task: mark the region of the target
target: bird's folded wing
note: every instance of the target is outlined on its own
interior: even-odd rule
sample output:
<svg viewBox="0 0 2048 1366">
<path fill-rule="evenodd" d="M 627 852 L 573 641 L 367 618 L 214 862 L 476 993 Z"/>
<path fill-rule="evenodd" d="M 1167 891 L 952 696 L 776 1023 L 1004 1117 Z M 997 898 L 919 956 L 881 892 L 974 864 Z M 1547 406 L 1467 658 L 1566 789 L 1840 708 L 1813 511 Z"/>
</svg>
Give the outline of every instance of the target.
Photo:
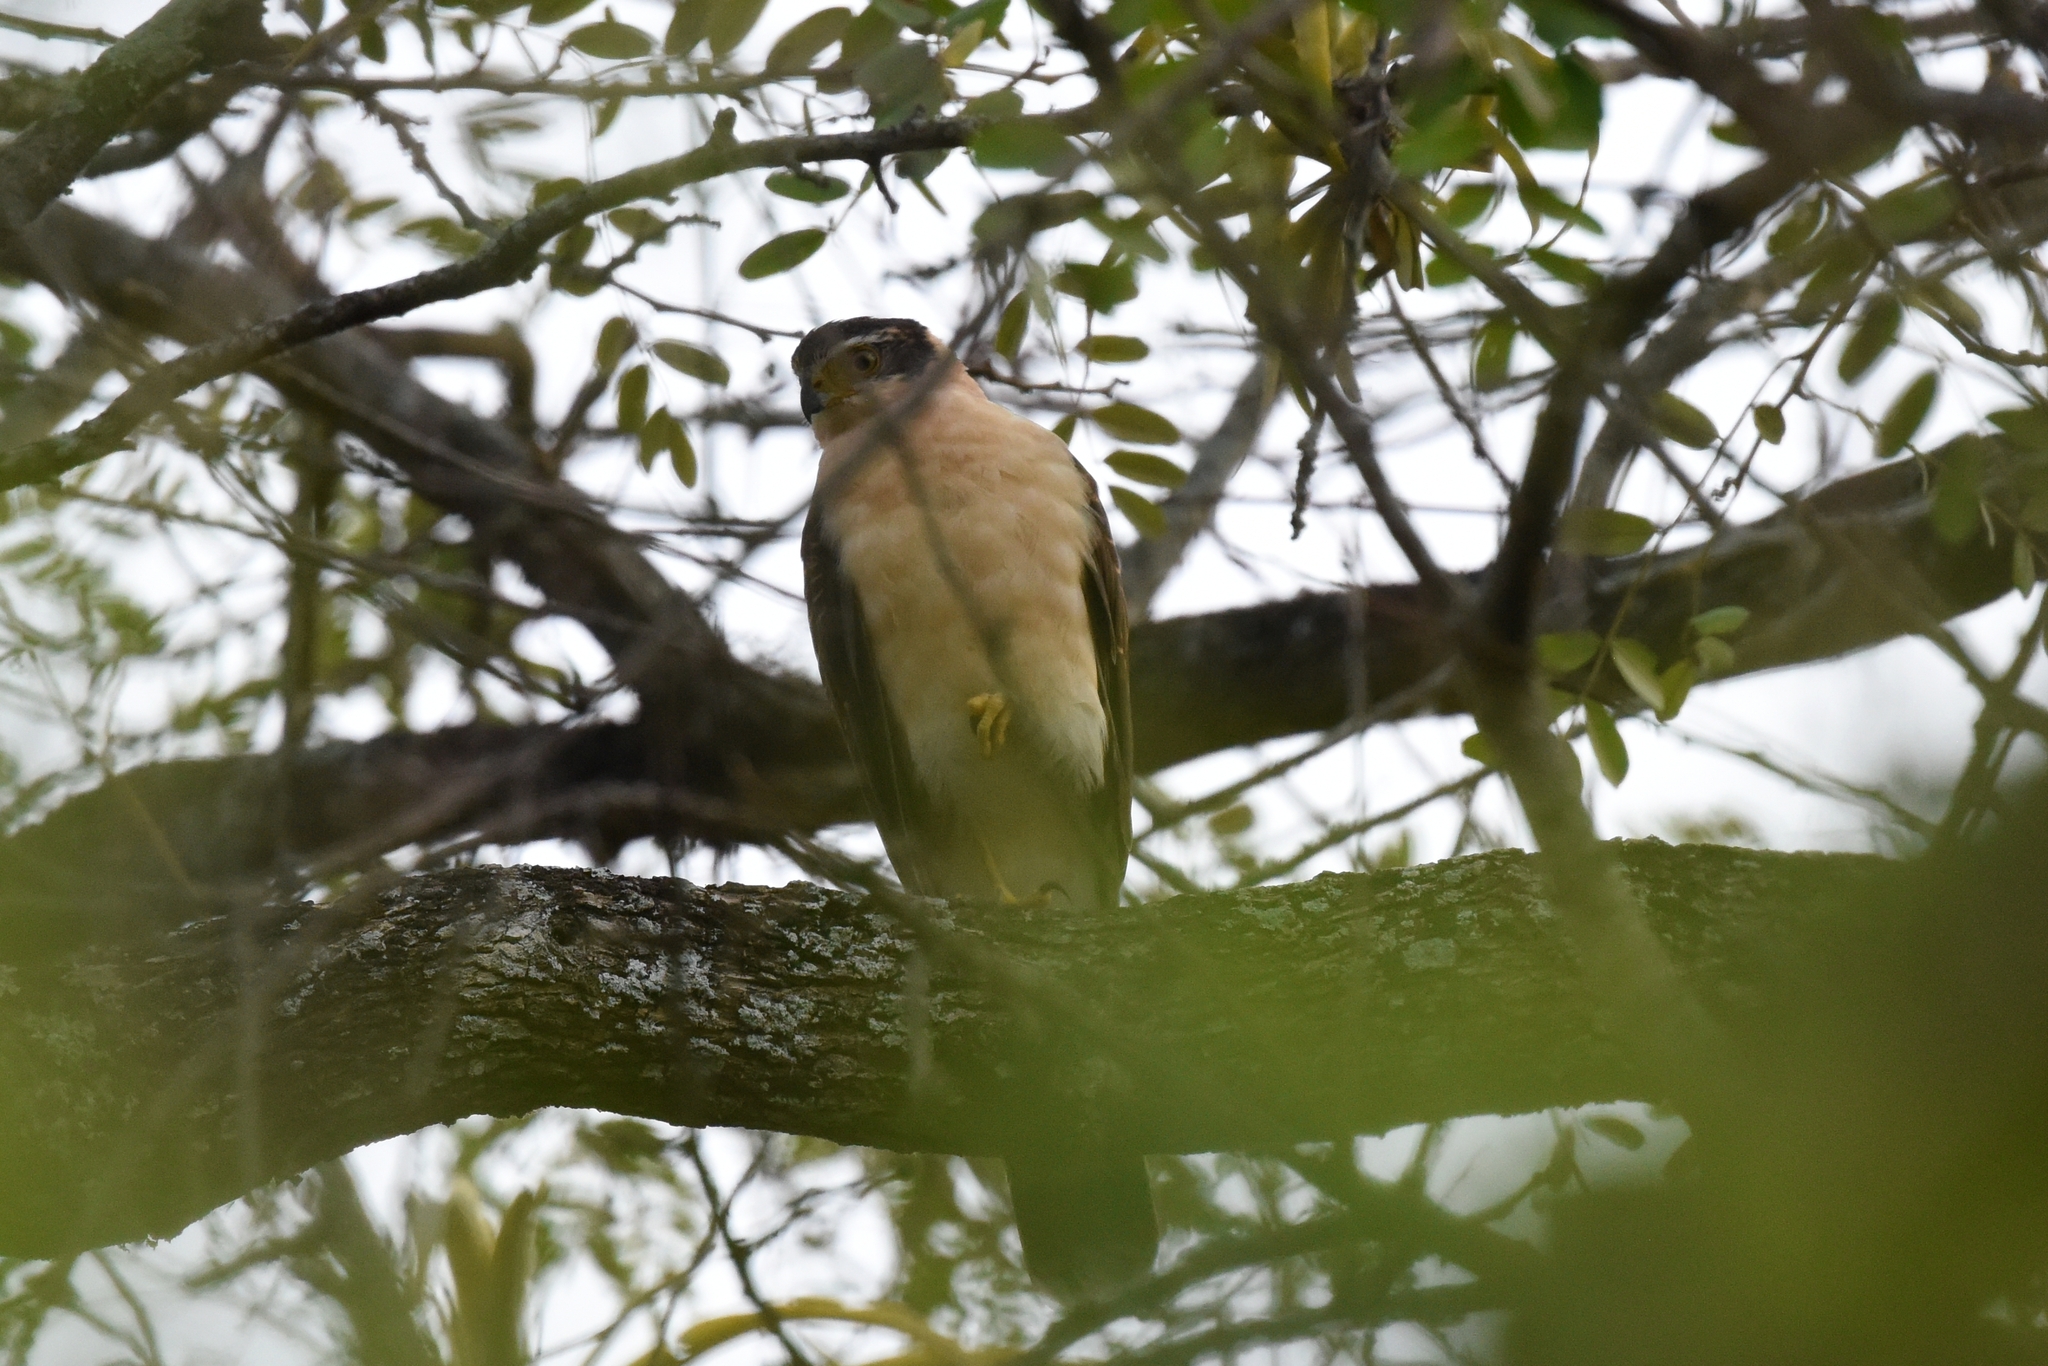
<svg viewBox="0 0 2048 1366">
<path fill-rule="evenodd" d="M 1090 798 L 1092 818 L 1088 824 L 1101 843 L 1096 857 L 1103 872 L 1106 899 L 1111 906 L 1121 884 L 1131 842 L 1131 798 L 1133 750 L 1128 673 L 1128 620 L 1115 543 L 1093 479 L 1076 461 L 1088 496 L 1094 531 L 1089 555 L 1083 563 L 1083 587 L 1093 639 L 1099 699 L 1107 722 L 1104 745 L 1103 784 Z"/>
<path fill-rule="evenodd" d="M 890 703 L 874 658 L 862 605 L 814 502 L 805 524 L 801 543 L 808 611 L 820 673 L 874 809 L 872 813 L 901 881 L 911 892 L 930 894 L 931 880 L 916 851 L 921 850 L 933 824 L 930 797 L 916 775 L 906 738 Z"/>
</svg>

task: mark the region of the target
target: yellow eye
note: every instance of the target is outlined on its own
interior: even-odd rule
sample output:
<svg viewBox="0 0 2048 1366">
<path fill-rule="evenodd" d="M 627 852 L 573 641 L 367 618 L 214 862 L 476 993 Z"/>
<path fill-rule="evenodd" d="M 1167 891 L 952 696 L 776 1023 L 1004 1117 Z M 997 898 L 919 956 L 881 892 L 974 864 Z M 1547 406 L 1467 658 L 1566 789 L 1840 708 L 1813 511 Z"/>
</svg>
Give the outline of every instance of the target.
<svg viewBox="0 0 2048 1366">
<path fill-rule="evenodd" d="M 865 375 L 873 373 L 879 365 L 879 357 L 873 349 L 862 347 L 851 356 L 851 363 L 857 374 Z"/>
</svg>

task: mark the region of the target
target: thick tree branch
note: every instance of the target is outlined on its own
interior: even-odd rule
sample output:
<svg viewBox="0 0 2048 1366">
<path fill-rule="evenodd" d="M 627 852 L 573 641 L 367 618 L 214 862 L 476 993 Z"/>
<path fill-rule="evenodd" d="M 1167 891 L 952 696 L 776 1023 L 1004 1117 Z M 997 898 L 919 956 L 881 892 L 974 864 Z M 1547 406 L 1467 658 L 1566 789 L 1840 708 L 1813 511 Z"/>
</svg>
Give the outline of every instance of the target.
<svg viewBox="0 0 2048 1366">
<path fill-rule="evenodd" d="M 56 106 L 0 149 L 0 228 L 11 235 L 27 225 L 84 171 L 91 159 L 172 83 L 216 61 L 230 60 L 262 42 L 261 5 L 253 0 L 172 0 L 129 35 L 109 47 L 76 79 L 67 83 Z"/>
<path fill-rule="evenodd" d="M 174 1230 L 261 1180 L 290 1175 L 370 1141 L 478 1112 L 512 1115 L 543 1105 L 591 1106 L 691 1125 L 742 1125 L 909 1151 L 1017 1152 L 1052 1127 L 1082 1124 L 1138 1151 L 1210 1151 L 1376 1132 L 1404 1122 L 1663 1094 L 1630 1045 L 1605 1033 L 1526 854 L 1499 852 L 1443 864 L 1163 903 L 1104 918 L 1045 908 L 961 908 L 909 927 L 875 903 L 809 886 L 705 888 L 577 870 L 474 868 L 410 877 L 363 907 L 281 909 L 253 982 L 225 918 L 4 973 L 10 1008 L 0 1015 L 0 1076 L 12 1101 L 0 1122 L 0 1251 L 44 1255 Z M 1735 1015 L 1789 938 L 1828 919 L 1887 873 L 1881 860 L 1640 843 L 1620 847 L 1627 874 L 1690 983 Z M 240 1088 L 237 1038 L 251 1020 L 258 1029 L 253 1093 Z M 1108 1037 L 1082 1037 L 1058 1002 L 1080 993 Z M 1050 998 L 1018 985 L 1042 978 L 1061 984 Z"/>
</svg>

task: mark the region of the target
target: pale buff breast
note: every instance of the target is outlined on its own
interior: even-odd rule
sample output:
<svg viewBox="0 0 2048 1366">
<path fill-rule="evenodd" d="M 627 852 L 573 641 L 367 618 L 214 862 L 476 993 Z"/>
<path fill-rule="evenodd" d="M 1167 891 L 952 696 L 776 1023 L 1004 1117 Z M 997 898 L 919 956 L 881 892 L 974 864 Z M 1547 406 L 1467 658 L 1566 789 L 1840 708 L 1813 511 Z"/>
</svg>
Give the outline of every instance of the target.
<svg viewBox="0 0 2048 1366">
<path fill-rule="evenodd" d="M 1027 748 L 1082 788 L 1100 786 L 1106 730 L 1082 581 L 1094 533 L 1085 478 L 1055 435 L 989 401 L 965 371 L 956 371 L 905 425 L 907 458 L 890 444 L 863 451 L 865 426 L 837 435 L 825 445 L 819 485 L 830 492 L 825 521 L 861 602 L 879 673 L 905 732 L 921 777 L 936 790 L 963 794 L 984 773 L 966 702 L 977 694 L 1002 691 L 1017 710 L 1009 744 Z"/>
</svg>

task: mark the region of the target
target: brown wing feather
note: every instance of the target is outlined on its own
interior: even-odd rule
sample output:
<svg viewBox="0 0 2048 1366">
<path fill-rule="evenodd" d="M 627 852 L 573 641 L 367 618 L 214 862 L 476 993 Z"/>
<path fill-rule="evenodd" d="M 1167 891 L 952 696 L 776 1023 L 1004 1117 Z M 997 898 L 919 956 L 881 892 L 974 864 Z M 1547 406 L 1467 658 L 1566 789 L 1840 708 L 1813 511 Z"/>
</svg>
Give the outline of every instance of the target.
<svg viewBox="0 0 2048 1366">
<path fill-rule="evenodd" d="M 1098 694 L 1107 723 L 1102 787 L 1090 797 L 1090 819 L 1103 906 L 1114 906 L 1121 887 L 1131 846 L 1131 797 L 1133 753 L 1128 674 L 1128 618 L 1115 543 L 1093 478 L 1075 461 L 1087 491 L 1094 528 L 1092 552 L 1083 569 L 1083 588 L 1087 603 L 1096 663 Z"/>
<path fill-rule="evenodd" d="M 900 880 L 911 892 L 933 894 L 929 872 L 919 851 L 927 846 L 934 832 L 933 804 L 915 774 L 912 759 L 876 667 L 861 604 L 814 502 L 805 522 L 801 542 L 808 613 L 821 676 L 861 776 L 875 820 Z"/>
</svg>

